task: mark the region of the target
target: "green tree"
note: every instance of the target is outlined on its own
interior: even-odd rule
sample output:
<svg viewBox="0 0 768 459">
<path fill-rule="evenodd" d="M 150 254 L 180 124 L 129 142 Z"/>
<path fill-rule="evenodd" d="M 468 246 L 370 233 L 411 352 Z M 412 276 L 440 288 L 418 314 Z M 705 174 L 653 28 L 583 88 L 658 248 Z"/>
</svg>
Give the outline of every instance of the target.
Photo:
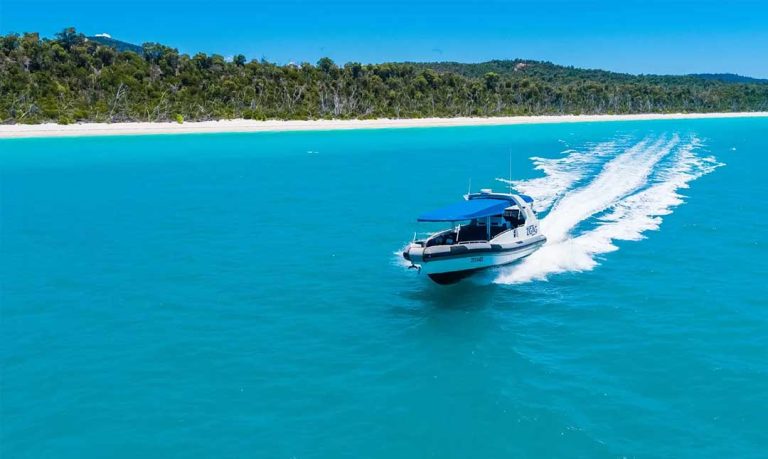
<svg viewBox="0 0 768 459">
<path fill-rule="evenodd" d="M 85 36 L 82 34 L 77 32 L 74 27 L 69 27 L 64 29 L 60 32 L 56 34 L 56 39 L 64 48 L 68 50 L 75 46 L 82 45 L 85 41 Z"/>
<path fill-rule="evenodd" d="M 332 59 L 327 57 L 323 57 L 317 62 L 317 66 L 323 73 L 330 74 L 334 70 L 338 68 Z"/>
</svg>

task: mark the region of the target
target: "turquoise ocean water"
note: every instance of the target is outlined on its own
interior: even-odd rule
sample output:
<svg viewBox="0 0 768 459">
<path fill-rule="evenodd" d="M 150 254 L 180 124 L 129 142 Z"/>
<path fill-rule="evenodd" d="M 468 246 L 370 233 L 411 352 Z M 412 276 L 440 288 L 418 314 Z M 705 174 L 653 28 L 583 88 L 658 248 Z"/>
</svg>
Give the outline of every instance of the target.
<svg viewBox="0 0 768 459">
<path fill-rule="evenodd" d="M 162 457 L 269 458 L 499 458 L 518 457 L 759 458 L 768 452 L 768 249 L 768 178 L 768 118 L 355 131 L 9 140 L 0 141 L 1 413 L 0 455 L 4 458 Z M 510 151 L 516 188 L 537 198 L 549 244 L 524 262 L 444 288 L 405 268 L 396 254 L 420 227 L 414 221 L 420 212 L 458 200 L 468 187 L 505 187 L 494 178 L 508 176 Z"/>
</svg>

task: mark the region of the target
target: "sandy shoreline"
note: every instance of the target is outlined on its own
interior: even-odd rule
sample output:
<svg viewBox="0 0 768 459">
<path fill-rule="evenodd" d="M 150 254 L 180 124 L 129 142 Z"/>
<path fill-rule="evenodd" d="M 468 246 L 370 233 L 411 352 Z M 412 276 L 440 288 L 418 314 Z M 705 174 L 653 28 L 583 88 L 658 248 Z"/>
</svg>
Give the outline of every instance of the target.
<svg viewBox="0 0 768 459">
<path fill-rule="evenodd" d="M 743 112 L 737 113 L 605 115 L 558 116 L 533 116 L 470 118 L 377 119 L 373 120 L 332 120 L 286 121 L 272 120 L 266 121 L 244 120 L 232 120 L 176 123 L 170 122 L 155 123 L 151 122 L 121 123 L 93 123 L 62 125 L 53 123 L 33 125 L 0 125 L 0 138 L 63 137 L 121 135 L 203 133 L 300 131 L 429 127 L 478 126 L 580 122 L 596 122 L 683 119 L 761 117 L 768 117 L 768 112 Z"/>
</svg>

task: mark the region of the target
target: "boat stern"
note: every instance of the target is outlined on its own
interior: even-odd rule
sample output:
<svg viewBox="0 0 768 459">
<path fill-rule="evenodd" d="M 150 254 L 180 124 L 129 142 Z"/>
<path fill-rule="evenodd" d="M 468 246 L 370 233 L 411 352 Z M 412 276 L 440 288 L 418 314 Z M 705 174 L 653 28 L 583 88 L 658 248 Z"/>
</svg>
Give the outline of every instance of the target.
<svg viewBox="0 0 768 459">
<path fill-rule="evenodd" d="M 407 261 L 411 263 L 411 268 L 416 268 L 420 269 L 423 261 L 424 249 L 424 245 L 425 245 L 423 241 L 414 241 L 406 246 L 402 253 L 402 257 Z"/>
</svg>

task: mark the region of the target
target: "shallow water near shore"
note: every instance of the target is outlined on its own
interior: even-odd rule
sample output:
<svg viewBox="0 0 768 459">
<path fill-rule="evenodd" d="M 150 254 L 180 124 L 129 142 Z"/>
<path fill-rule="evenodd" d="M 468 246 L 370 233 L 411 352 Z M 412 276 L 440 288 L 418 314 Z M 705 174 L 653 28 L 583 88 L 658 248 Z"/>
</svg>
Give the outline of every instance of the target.
<svg viewBox="0 0 768 459">
<path fill-rule="evenodd" d="M 392 457 L 762 457 L 768 445 L 765 434 L 768 391 L 767 213 L 768 119 L 745 118 L 417 129 L 2 140 L 0 144 L 0 235 L 2 399 L 0 454 L 8 458 L 153 457 L 387 458 Z M 505 187 L 511 153 L 513 185 L 536 199 L 548 245 L 517 265 L 487 272 L 451 287 L 437 286 L 404 265 L 396 253 L 421 227 L 414 222 L 418 213 L 459 200 L 472 179 L 472 189 Z"/>
</svg>

